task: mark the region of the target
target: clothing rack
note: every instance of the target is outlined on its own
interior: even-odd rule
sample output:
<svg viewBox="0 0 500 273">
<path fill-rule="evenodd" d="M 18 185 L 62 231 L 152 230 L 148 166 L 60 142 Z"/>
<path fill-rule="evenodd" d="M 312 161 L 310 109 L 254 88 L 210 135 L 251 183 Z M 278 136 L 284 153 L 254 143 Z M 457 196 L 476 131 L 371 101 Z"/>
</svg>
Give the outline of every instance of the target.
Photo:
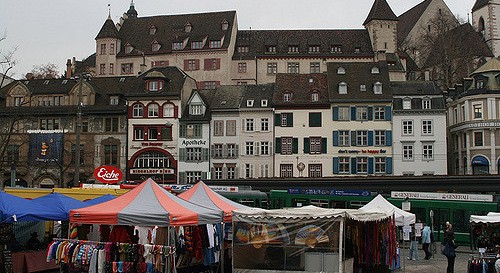
<svg viewBox="0 0 500 273">
<path fill-rule="evenodd" d="M 469 260 L 478 259 L 497 259 L 497 254 L 495 253 L 486 253 L 484 254 L 470 254 Z"/>
</svg>

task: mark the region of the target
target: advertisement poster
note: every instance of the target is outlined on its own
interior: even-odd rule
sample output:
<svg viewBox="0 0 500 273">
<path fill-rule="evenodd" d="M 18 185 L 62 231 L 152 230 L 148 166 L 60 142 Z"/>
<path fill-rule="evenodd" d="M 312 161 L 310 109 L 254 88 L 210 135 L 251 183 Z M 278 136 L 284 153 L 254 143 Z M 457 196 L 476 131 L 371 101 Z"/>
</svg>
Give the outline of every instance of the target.
<svg viewBox="0 0 500 273">
<path fill-rule="evenodd" d="M 36 166 L 57 166 L 57 163 L 61 160 L 63 151 L 63 146 L 64 142 L 63 139 L 64 133 L 30 133 L 30 141 L 29 152 L 30 164 Z"/>
<path fill-rule="evenodd" d="M 421 223 L 415 223 L 415 234 L 417 237 L 421 237 L 422 232 L 421 234 L 421 232 L 423 228 L 423 224 Z"/>
<path fill-rule="evenodd" d="M 412 227 L 410 226 L 404 226 L 403 229 L 403 240 L 405 241 L 409 241 L 410 239 L 410 233 L 412 229 Z"/>
</svg>

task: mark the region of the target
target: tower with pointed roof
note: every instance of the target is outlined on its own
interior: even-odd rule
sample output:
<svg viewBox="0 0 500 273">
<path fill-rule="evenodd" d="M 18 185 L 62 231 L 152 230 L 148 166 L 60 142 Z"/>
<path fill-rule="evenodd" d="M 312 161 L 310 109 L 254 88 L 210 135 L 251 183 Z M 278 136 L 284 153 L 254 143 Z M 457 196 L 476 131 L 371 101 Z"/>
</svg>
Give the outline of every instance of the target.
<svg viewBox="0 0 500 273">
<path fill-rule="evenodd" d="M 476 0 L 476 1 L 472 9 L 472 23 L 476 31 L 480 32 L 495 56 L 498 57 L 500 54 L 500 35 L 498 29 L 498 21 L 500 17 L 500 0 Z"/>
<path fill-rule="evenodd" d="M 132 0 L 128 11 L 126 12 L 127 18 L 137 18 L 138 14 L 138 13 L 135 9 L 134 1 Z"/>
<path fill-rule="evenodd" d="M 397 53 L 397 29 L 398 19 L 390 7 L 386 0 L 375 0 L 375 1 L 366 19 L 363 24 L 368 31 L 372 44 L 373 50 L 376 54 L 377 57 L 381 55 L 376 53 Z"/>
<path fill-rule="evenodd" d="M 102 76 L 113 75 L 117 74 L 116 61 L 116 55 L 119 51 L 121 44 L 120 40 L 118 37 L 118 31 L 112 19 L 110 13 L 108 17 L 95 39 L 96 41 L 96 67 L 95 71 L 97 75 Z"/>
</svg>

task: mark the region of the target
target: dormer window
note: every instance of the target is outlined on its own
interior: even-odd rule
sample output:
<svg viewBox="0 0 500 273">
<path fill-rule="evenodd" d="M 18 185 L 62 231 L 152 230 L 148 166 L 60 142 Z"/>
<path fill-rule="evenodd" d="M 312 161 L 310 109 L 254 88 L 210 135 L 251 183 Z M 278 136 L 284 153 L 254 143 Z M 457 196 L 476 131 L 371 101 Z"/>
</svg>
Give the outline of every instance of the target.
<svg viewBox="0 0 500 273">
<path fill-rule="evenodd" d="M 403 109 L 406 110 L 410 110 L 411 108 L 411 99 L 409 98 L 404 98 L 403 101 Z"/>
<path fill-rule="evenodd" d="M 190 108 L 190 114 L 193 115 L 202 115 L 202 105 L 191 105 Z"/>
<path fill-rule="evenodd" d="M 268 105 L 268 100 L 266 99 L 262 99 L 261 102 L 261 107 L 267 107 Z"/>
<path fill-rule="evenodd" d="M 221 25 L 221 29 L 224 31 L 228 30 L 229 26 L 229 23 L 225 20 L 224 20 Z"/>
<path fill-rule="evenodd" d="M 193 49 L 201 49 L 203 46 L 203 42 L 201 41 L 194 41 L 196 42 L 192 42 L 191 47 Z"/>
<path fill-rule="evenodd" d="M 345 74 L 346 72 L 345 68 L 341 67 L 340 66 L 337 70 L 337 74 Z"/>
<path fill-rule="evenodd" d="M 266 47 L 266 52 L 269 53 L 276 53 L 276 46 L 274 45 L 269 45 L 267 46 Z"/>
<path fill-rule="evenodd" d="M 315 91 L 314 90 L 311 94 L 311 101 L 314 102 L 318 102 L 319 100 L 319 92 Z"/>
<path fill-rule="evenodd" d="M 63 85 L 67 84 L 68 80 L 63 80 L 61 84 Z"/>
<path fill-rule="evenodd" d="M 221 42 L 220 40 L 216 40 L 214 41 L 210 41 L 210 48 L 221 48 Z"/>
<path fill-rule="evenodd" d="M 298 53 L 299 51 L 299 46 L 297 45 L 290 45 L 288 48 L 288 52 L 291 53 Z"/>
<path fill-rule="evenodd" d="M 132 52 L 133 48 L 130 44 L 126 44 L 125 47 L 125 53 L 128 54 Z"/>
<path fill-rule="evenodd" d="M 320 46 L 318 45 L 310 45 L 309 48 L 309 53 L 319 53 L 320 51 Z"/>
<path fill-rule="evenodd" d="M 347 94 L 348 88 L 348 87 L 347 83 L 343 82 L 341 82 L 340 84 L 339 82 L 338 90 L 339 94 Z"/>
<path fill-rule="evenodd" d="M 247 46 L 238 46 L 237 49 L 238 53 L 248 53 L 249 51 L 249 47 Z"/>
<path fill-rule="evenodd" d="M 157 41 L 153 41 L 152 46 L 152 51 L 155 52 L 159 50 L 160 46 L 158 42 Z"/>
<path fill-rule="evenodd" d="M 332 45 L 331 48 L 331 53 L 342 53 L 342 46 L 340 45 Z"/>
<path fill-rule="evenodd" d="M 374 94 L 382 94 L 382 83 L 378 82 L 375 82 L 373 88 Z"/>
<path fill-rule="evenodd" d="M 355 47 L 355 53 L 360 53 L 361 51 L 361 47 Z"/>
<path fill-rule="evenodd" d="M 485 87 L 484 81 L 482 80 L 476 80 L 476 89 L 481 89 Z"/>
<path fill-rule="evenodd" d="M 183 43 L 181 42 L 174 42 L 172 45 L 172 49 L 175 50 L 182 50 L 183 48 Z"/>
<path fill-rule="evenodd" d="M 156 32 L 156 27 L 155 26 L 151 26 L 149 30 L 149 34 L 152 35 L 154 35 Z"/>
<path fill-rule="evenodd" d="M 360 90 L 361 92 L 365 92 L 366 90 L 366 85 L 362 84 L 361 86 L 360 84 Z"/>
<path fill-rule="evenodd" d="M 422 109 L 431 109 L 431 100 L 428 98 L 424 98 L 422 102 Z"/>
<path fill-rule="evenodd" d="M 45 80 L 43 84 L 46 85 L 50 84 L 49 83 L 49 80 Z"/>
<path fill-rule="evenodd" d="M 292 98 L 292 93 L 290 92 L 286 92 L 284 93 L 283 94 L 283 102 L 291 102 Z"/>
<path fill-rule="evenodd" d="M 372 67 L 371 72 L 373 74 L 379 74 L 379 68 L 377 67 Z"/>
<path fill-rule="evenodd" d="M 111 96 L 110 99 L 110 105 L 117 105 L 119 104 L 119 100 L 118 96 Z"/>
<path fill-rule="evenodd" d="M 247 100 L 247 107 L 253 107 L 254 105 L 254 100 Z"/>
<path fill-rule="evenodd" d="M 187 24 L 186 22 L 185 28 L 185 32 L 188 33 L 192 31 L 192 25 L 188 22 Z"/>
<path fill-rule="evenodd" d="M 148 91 L 155 92 L 163 89 L 164 83 L 164 81 L 162 80 L 150 80 L 146 82 L 146 87 Z"/>
</svg>

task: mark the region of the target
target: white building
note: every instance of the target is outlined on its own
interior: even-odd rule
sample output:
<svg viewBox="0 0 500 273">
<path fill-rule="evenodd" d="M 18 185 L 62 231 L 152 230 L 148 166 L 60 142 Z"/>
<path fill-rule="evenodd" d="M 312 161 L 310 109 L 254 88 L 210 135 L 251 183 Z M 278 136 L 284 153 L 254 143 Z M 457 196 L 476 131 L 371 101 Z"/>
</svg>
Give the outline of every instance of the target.
<svg viewBox="0 0 500 273">
<path fill-rule="evenodd" d="M 432 82 L 392 82 L 391 86 L 393 94 L 393 153 L 394 175 L 447 175 L 447 156 L 446 133 L 444 129 L 446 125 L 446 108 L 444 98 L 440 89 Z"/>
</svg>

